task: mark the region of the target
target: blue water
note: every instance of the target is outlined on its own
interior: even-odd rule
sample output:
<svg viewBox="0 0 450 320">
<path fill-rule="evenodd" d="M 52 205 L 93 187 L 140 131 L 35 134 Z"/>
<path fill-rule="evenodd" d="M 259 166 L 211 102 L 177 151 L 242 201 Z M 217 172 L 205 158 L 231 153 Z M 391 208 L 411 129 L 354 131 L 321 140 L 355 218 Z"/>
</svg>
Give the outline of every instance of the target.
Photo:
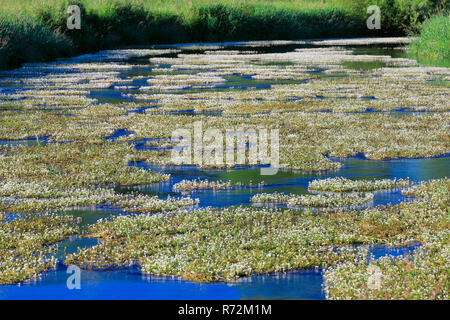
<svg viewBox="0 0 450 320">
<path fill-rule="evenodd" d="M 0 139 L 0 145 L 19 146 L 17 145 L 32 146 L 36 146 L 40 144 L 47 144 L 50 136 L 43 136 L 39 137 L 30 138 L 18 139 Z"/>
<path fill-rule="evenodd" d="M 139 187 L 133 190 L 152 195 L 165 196 L 169 195 L 174 196 L 189 195 L 200 200 L 199 207 L 206 207 L 210 206 L 219 207 L 244 204 L 251 204 L 250 200 L 253 195 L 263 192 L 267 193 L 280 192 L 299 194 L 308 194 L 307 187 L 312 180 L 338 176 L 354 179 L 382 179 L 407 178 L 416 183 L 421 181 L 450 176 L 450 157 L 439 157 L 424 159 L 409 159 L 387 160 L 383 161 L 352 158 L 339 160 L 344 165 L 337 171 L 321 173 L 297 173 L 290 171 L 280 171 L 274 176 L 260 176 L 260 168 L 249 168 L 226 170 L 199 169 L 194 166 L 172 167 L 166 167 L 140 162 L 129 164 L 154 171 L 172 174 L 169 182 Z M 184 179 L 198 179 L 221 180 L 236 182 L 241 182 L 246 185 L 253 184 L 253 188 L 247 188 L 227 190 L 206 190 L 187 193 L 172 192 L 173 185 Z M 405 201 L 411 201 L 413 198 L 403 196 L 399 190 L 374 192 L 373 206 L 380 205 L 395 204 Z M 266 182 L 264 187 L 259 189 L 256 185 L 262 181 Z"/>
<path fill-rule="evenodd" d="M 49 272 L 41 279 L 17 286 L 0 286 L 0 299 L 208 299 L 237 299 L 280 298 L 315 299 L 325 299 L 321 290 L 322 280 L 322 274 L 318 271 L 301 271 L 277 275 L 256 276 L 234 283 L 203 284 L 188 282 L 173 278 L 145 276 L 136 268 L 108 271 L 81 271 L 81 290 L 69 290 L 65 284 L 70 274 L 66 273 L 66 267 L 61 265 L 57 270 Z"/>
</svg>

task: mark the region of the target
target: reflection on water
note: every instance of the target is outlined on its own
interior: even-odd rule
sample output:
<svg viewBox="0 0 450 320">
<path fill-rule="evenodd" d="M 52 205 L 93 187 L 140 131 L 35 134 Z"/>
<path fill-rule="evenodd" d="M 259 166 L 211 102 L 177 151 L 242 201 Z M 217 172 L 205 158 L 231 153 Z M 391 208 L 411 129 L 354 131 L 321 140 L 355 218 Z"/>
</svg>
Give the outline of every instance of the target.
<svg viewBox="0 0 450 320">
<path fill-rule="evenodd" d="M 27 146 L 36 146 L 48 143 L 48 138 L 51 136 L 41 136 L 43 137 L 27 138 L 22 139 L 8 140 L 0 139 L 0 147 L 1 145 L 14 146 L 22 146 L 20 145 Z"/>
<path fill-rule="evenodd" d="M 0 286 L 0 299 L 138 299 L 248 299 L 269 298 L 324 299 L 321 288 L 322 278 L 321 272 L 309 271 L 300 271 L 279 275 L 257 276 L 234 283 L 199 284 L 166 277 L 153 277 L 142 275 L 136 267 L 125 270 L 95 271 L 81 271 L 81 290 L 68 290 L 65 284 L 69 275 L 68 275 L 64 266 L 60 265 L 56 271 L 52 271 L 39 280 L 17 286 Z"/>
<path fill-rule="evenodd" d="M 275 175 L 264 176 L 260 175 L 260 168 L 245 168 L 229 170 L 206 170 L 199 169 L 194 166 L 170 167 L 163 167 L 142 162 L 131 163 L 130 165 L 170 174 L 172 178 L 169 182 L 139 187 L 138 189 L 121 189 L 122 193 L 134 190 L 148 194 L 162 196 L 173 195 L 181 195 L 172 191 L 173 185 L 185 179 L 201 179 L 230 181 L 233 183 L 240 182 L 247 186 L 253 183 L 254 187 L 228 190 L 205 190 L 189 193 L 192 197 L 200 199 L 200 208 L 209 206 L 220 207 L 243 204 L 249 205 L 252 195 L 263 192 L 267 193 L 280 192 L 299 194 L 306 194 L 308 185 L 312 180 L 339 176 L 352 179 L 380 179 L 409 178 L 414 182 L 416 182 L 450 176 L 450 157 L 440 157 L 424 159 L 400 159 L 383 161 L 360 159 L 342 159 L 342 168 L 334 172 L 314 173 L 301 173 L 289 171 L 280 171 Z M 379 205 L 396 204 L 402 201 L 408 201 L 413 199 L 401 194 L 400 190 L 374 192 L 373 206 Z M 259 189 L 256 185 L 264 180 L 264 187 Z"/>
</svg>

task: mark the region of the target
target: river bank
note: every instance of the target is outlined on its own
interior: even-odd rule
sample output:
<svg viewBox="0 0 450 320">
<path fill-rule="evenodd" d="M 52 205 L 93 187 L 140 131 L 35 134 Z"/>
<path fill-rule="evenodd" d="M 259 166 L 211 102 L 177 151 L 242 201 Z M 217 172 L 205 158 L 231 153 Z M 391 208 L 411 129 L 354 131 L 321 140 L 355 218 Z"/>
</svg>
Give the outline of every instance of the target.
<svg viewBox="0 0 450 320">
<path fill-rule="evenodd" d="M 371 1 L 361 0 L 350 3 L 342 0 L 313 1 L 309 0 L 295 1 L 273 1 L 259 0 L 251 2 L 237 0 L 233 1 L 212 1 L 196 0 L 187 2 L 178 0 L 166 1 L 79 0 L 75 1 L 62 0 L 54 1 L 17 1 L 3 0 L 0 9 L 0 69 L 8 69 L 15 68 L 26 62 L 50 61 L 60 57 L 66 57 L 123 46 L 193 42 L 209 42 L 288 39 L 334 38 L 345 38 L 369 36 L 397 36 L 417 31 L 422 21 L 431 14 L 445 7 L 445 0 L 439 1 Z M 375 4 L 380 7 L 382 29 L 369 30 L 366 25 L 368 6 Z M 76 4 L 81 8 L 81 29 L 67 30 L 67 7 Z"/>
</svg>

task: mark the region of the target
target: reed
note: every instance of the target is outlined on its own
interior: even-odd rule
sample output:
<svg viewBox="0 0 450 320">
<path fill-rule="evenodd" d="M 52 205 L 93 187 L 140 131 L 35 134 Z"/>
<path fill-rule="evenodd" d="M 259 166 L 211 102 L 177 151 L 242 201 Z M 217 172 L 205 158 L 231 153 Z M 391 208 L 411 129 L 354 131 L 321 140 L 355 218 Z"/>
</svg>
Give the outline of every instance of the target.
<svg viewBox="0 0 450 320">
<path fill-rule="evenodd" d="M 441 16 L 436 16 L 425 22 L 420 32 L 418 39 L 410 44 L 410 52 L 420 63 L 436 65 L 446 67 L 450 67 L 450 15 L 439 15 Z"/>
</svg>

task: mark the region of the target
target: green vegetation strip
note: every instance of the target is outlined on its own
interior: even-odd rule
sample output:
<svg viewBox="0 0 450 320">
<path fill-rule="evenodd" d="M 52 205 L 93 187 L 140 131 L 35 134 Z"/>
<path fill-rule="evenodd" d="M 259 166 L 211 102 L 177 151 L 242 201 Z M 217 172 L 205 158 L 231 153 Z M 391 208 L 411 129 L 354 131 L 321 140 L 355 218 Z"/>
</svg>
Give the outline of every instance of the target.
<svg viewBox="0 0 450 320">
<path fill-rule="evenodd" d="M 340 194 L 334 195 L 294 195 L 275 192 L 276 193 L 263 193 L 254 195 L 251 199 L 252 202 L 257 203 L 282 203 L 294 207 L 324 207 L 337 208 L 353 206 L 360 206 L 373 200 L 374 197 L 372 193 L 356 193 L 341 195 Z"/>
<path fill-rule="evenodd" d="M 0 212 L 18 213 L 43 212 L 66 210 L 76 207 L 80 207 L 104 205 L 120 208 L 127 212 L 142 213 L 169 211 L 195 205 L 199 201 L 187 197 L 179 199 L 169 197 L 165 200 L 161 199 L 157 196 L 150 196 L 136 193 L 120 194 L 108 188 L 61 188 L 55 183 L 51 183 L 33 182 L 27 183 L 11 180 L 6 182 L 0 180 L 0 197 L 5 197 L 0 199 Z"/>
<path fill-rule="evenodd" d="M 310 182 L 308 186 L 308 191 L 329 192 L 341 193 L 344 192 L 363 192 L 381 190 L 386 190 L 400 188 L 405 188 L 410 186 L 411 182 L 407 179 L 394 179 L 392 180 L 388 179 L 366 180 L 353 180 L 341 177 L 335 178 L 317 179 Z"/>
<path fill-rule="evenodd" d="M 208 190 L 229 190 L 235 188 L 241 188 L 250 187 L 250 188 L 254 186 L 260 188 L 264 186 L 264 182 L 263 181 L 257 184 L 258 185 L 253 185 L 251 181 L 248 185 L 246 185 L 240 182 L 236 182 L 234 183 L 230 181 L 210 181 L 206 179 L 202 180 L 203 179 L 196 179 L 192 180 L 183 180 L 173 185 L 173 191 L 185 191 Z"/>
<path fill-rule="evenodd" d="M 421 300 L 430 299 L 449 300 L 448 290 L 449 276 L 448 262 L 450 258 L 449 251 L 449 234 L 448 230 L 435 235 L 436 240 L 418 249 L 413 253 L 402 258 L 384 257 L 368 263 L 366 259 L 358 259 L 354 261 L 349 261 L 329 269 L 325 274 L 325 291 L 327 299 L 380 299 L 384 300 L 399 299 L 408 299 Z"/>
<path fill-rule="evenodd" d="M 89 143 L 80 141 L 66 144 L 53 144 L 30 146 L 0 147 L 0 178 L 5 182 L 11 181 L 36 182 L 50 183 L 55 187 L 61 188 L 74 187 L 87 187 L 95 185 L 138 185 L 166 181 L 171 177 L 167 175 L 162 175 L 150 171 L 128 166 L 129 161 L 135 161 L 139 156 L 131 145 L 106 142 Z"/>
</svg>

